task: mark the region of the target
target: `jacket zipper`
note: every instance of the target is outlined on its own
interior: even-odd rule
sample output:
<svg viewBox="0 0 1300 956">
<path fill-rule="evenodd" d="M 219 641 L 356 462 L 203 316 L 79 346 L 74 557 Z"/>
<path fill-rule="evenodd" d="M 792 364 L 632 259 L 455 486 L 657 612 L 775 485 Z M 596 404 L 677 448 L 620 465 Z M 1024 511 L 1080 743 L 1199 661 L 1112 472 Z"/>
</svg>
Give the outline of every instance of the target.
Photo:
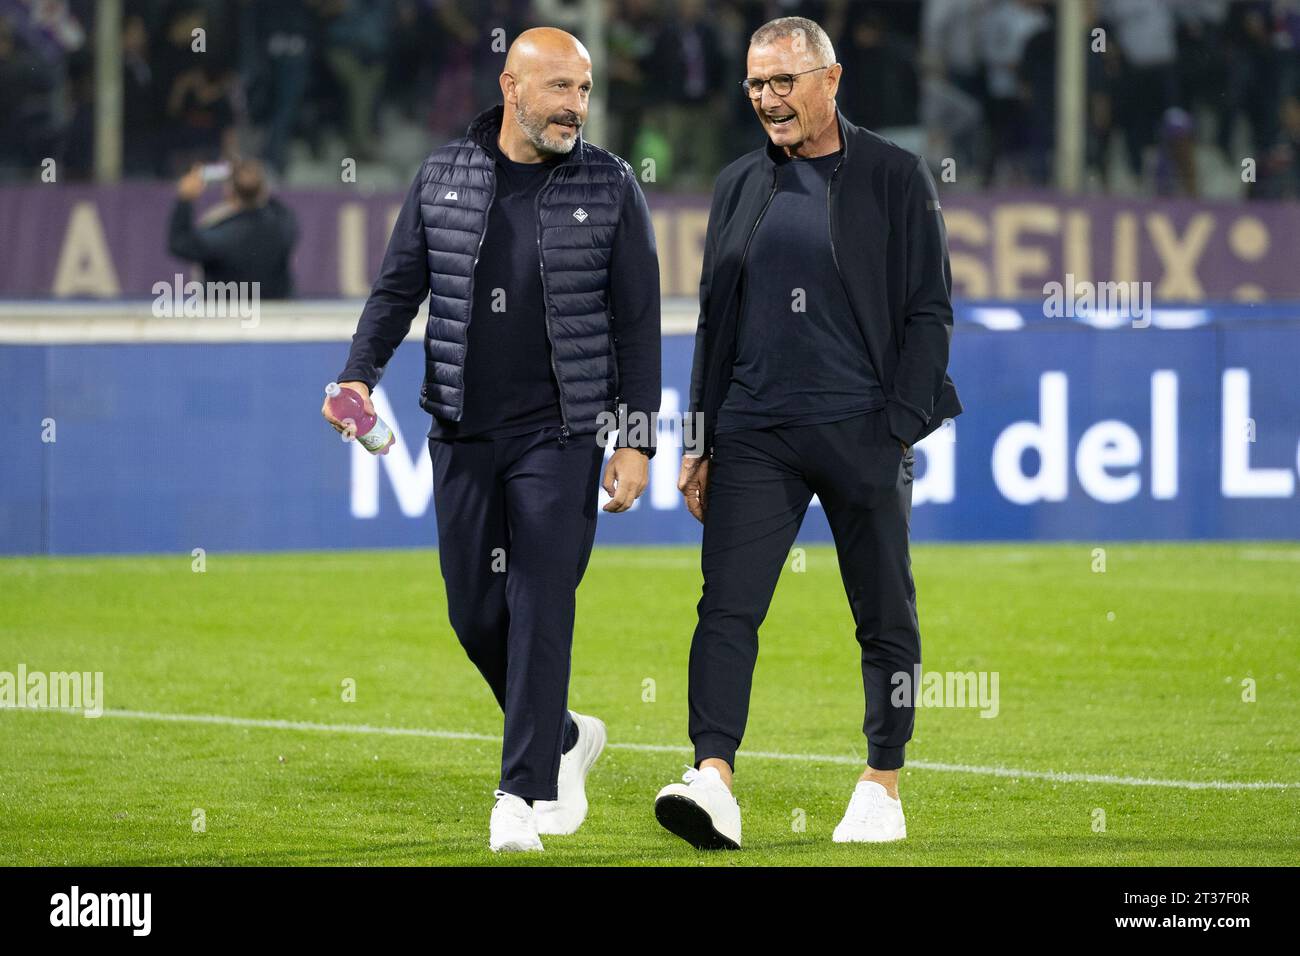
<svg viewBox="0 0 1300 956">
<path fill-rule="evenodd" d="M 489 155 L 491 162 L 491 169 L 492 185 L 487 206 L 484 213 L 485 220 L 483 230 L 480 235 L 474 259 L 471 267 L 467 301 L 465 350 L 462 359 L 462 376 L 463 382 L 468 366 L 469 325 L 472 320 L 473 299 L 476 268 L 481 255 L 481 249 L 487 232 L 487 221 L 490 217 L 491 207 L 495 197 L 497 182 L 497 176 L 495 166 L 495 159 Z M 462 383 L 461 416 L 462 420 L 466 402 L 466 389 Z"/>
<path fill-rule="evenodd" d="M 739 266 L 741 276 L 743 279 L 743 269 L 747 254 L 757 229 L 775 194 L 777 186 L 778 172 L 774 168 L 771 189 L 747 238 L 746 243 L 742 251 L 742 255 Z"/>
<path fill-rule="evenodd" d="M 543 253 L 541 243 L 542 226 L 540 212 L 540 204 L 543 193 L 549 188 L 556 171 L 552 169 L 542 187 L 538 192 L 534 201 L 537 224 L 537 245 L 540 275 L 543 289 L 544 323 L 550 349 L 550 363 L 559 394 L 559 404 L 562 422 L 559 444 L 565 447 L 570 436 L 570 429 L 566 411 L 563 390 L 555 358 L 555 345 L 551 330 L 549 297 L 547 293 Z"/>
<path fill-rule="evenodd" d="M 738 268 L 738 282 L 743 282 L 743 269 L 751 243 L 759 225 L 775 195 L 777 188 L 779 170 L 774 167 L 772 177 L 772 184 L 768 195 L 751 229 L 742 252 L 742 256 Z M 737 324 L 737 337 L 739 334 L 739 327 L 740 315 L 743 311 L 743 293 L 742 301 L 738 307 Z M 714 446 L 711 440 L 709 451 L 710 459 L 714 452 Z"/>
<path fill-rule="evenodd" d="M 828 179 L 827 192 L 827 206 L 829 235 L 833 261 L 842 286 L 844 282 L 838 259 L 835 242 L 835 235 L 833 221 L 832 189 L 834 180 L 844 161 L 843 154 Z"/>
<path fill-rule="evenodd" d="M 838 259 L 835 237 L 833 214 L 832 189 L 835 178 L 844 161 L 843 154 L 828 179 L 827 190 L 827 203 L 828 227 L 832 257 L 841 286 L 847 297 L 848 293 L 848 287 L 844 280 Z M 868 362 L 872 364 L 873 372 L 875 368 L 872 358 L 870 345 L 863 334 L 863 343 L 867 353 Z"/>
</svg>

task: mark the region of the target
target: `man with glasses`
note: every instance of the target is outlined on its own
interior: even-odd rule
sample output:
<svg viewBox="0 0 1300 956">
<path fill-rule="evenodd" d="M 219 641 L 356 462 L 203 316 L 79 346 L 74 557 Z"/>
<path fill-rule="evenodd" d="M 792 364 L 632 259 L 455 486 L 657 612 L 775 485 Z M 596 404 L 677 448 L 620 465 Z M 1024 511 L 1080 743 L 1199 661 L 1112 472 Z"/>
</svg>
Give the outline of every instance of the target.
<svg viewBox="0 0 1300 956">
<path fill-rule="evenodd" d="M 896 782 L 913 727 L 914 675 L 920 660 L 920 639 L 908 543 L 915 443 L 963 410 L 947 371 L 952 321 L 949 261 L 936 187 L 923 160 L 840 116 L 835 101 L 842 71 L 825 31 L 805 17 L 770 21 L 752 35 L 743 87 L 770 142 L 726 167 L 717 180 L 706 236 L 689 415 L 700 441 L 683 459 L 679 484 L 690 512 L 704 524 L 702 556 L 704 583 L 690 655 L 689 730 L 695 753 L 694 768 L 658 794 L 655 814 L 663 826 L 699 848 L 737 848 L 741 841 L 740 811 L 731 791 L 735 756 L 745 728 L 759 633 L 781 571 L 814 493 L 820 498 L 834 537 L 843 582 L 855 620 L 866 703 L 867 763 L 833 838 L 837 843 L 899 840 L 907 834 Z"/>
</svg>

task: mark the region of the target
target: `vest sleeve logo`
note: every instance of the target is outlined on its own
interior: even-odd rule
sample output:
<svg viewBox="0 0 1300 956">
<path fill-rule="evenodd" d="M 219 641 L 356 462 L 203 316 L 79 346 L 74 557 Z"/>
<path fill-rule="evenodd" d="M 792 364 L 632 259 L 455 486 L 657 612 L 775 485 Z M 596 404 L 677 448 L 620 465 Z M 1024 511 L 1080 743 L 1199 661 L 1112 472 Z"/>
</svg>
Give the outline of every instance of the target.
<svg viewBox="0 0 1300 956">
<path fill-rule="evenodd" d="M 587 217 L 588 219 L 588 213 L 583 208 L 579 207 L 572 213 L 573 217 L 580 223 L 584 222 Z"/>
<path fill-rule="evenodd" d="M 455 201 L 459 199 L 457 191 L 453 190 L 449 190 L 443 199 Z"/>
</svg>

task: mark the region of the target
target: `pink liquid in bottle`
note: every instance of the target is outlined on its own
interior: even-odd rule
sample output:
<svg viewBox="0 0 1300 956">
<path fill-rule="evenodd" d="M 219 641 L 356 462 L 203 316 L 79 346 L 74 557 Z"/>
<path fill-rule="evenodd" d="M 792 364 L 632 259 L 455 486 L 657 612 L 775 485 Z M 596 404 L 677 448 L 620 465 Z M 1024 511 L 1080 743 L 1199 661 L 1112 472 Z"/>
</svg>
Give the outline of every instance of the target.
<svg viewBox="0 0 1300 956">
<path fill-rule="evenodd" d="M 330 414 L 337 420 L 351 426 L 351 434 L 365 449 L 373 454 L 386 455 L 395 441 L 395 435 L 389 426 L 377 415 L 366 411 L 364 401 L 358 392 L 350 388 L 342 388 L 334 381 L 326 386 L 325 393 L 327 397 Z"/>
</svg>

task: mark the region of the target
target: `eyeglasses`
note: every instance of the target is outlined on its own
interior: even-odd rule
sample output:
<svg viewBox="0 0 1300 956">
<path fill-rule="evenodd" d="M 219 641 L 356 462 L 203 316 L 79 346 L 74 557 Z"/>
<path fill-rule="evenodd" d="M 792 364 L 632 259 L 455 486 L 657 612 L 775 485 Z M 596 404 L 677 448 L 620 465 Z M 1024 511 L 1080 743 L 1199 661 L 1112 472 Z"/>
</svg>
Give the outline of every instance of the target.
<svg viewBox="0 0 1300 956">
<path fill-rule="evenodd" d="M 756 78 L 747 78 L 740 82 L 742 89 L 749 98 L 756 100 L 761 99 L 764 84 L 770 85 L 773 93 L 779 96 L 786 96 L 792 91 L 796 77 L 821 70 L 829 69 L 831 65 L 826 65 L 798 73 L 791 74 L 787 73 L 774 75 L 765 80 Z"/>
</svg>

